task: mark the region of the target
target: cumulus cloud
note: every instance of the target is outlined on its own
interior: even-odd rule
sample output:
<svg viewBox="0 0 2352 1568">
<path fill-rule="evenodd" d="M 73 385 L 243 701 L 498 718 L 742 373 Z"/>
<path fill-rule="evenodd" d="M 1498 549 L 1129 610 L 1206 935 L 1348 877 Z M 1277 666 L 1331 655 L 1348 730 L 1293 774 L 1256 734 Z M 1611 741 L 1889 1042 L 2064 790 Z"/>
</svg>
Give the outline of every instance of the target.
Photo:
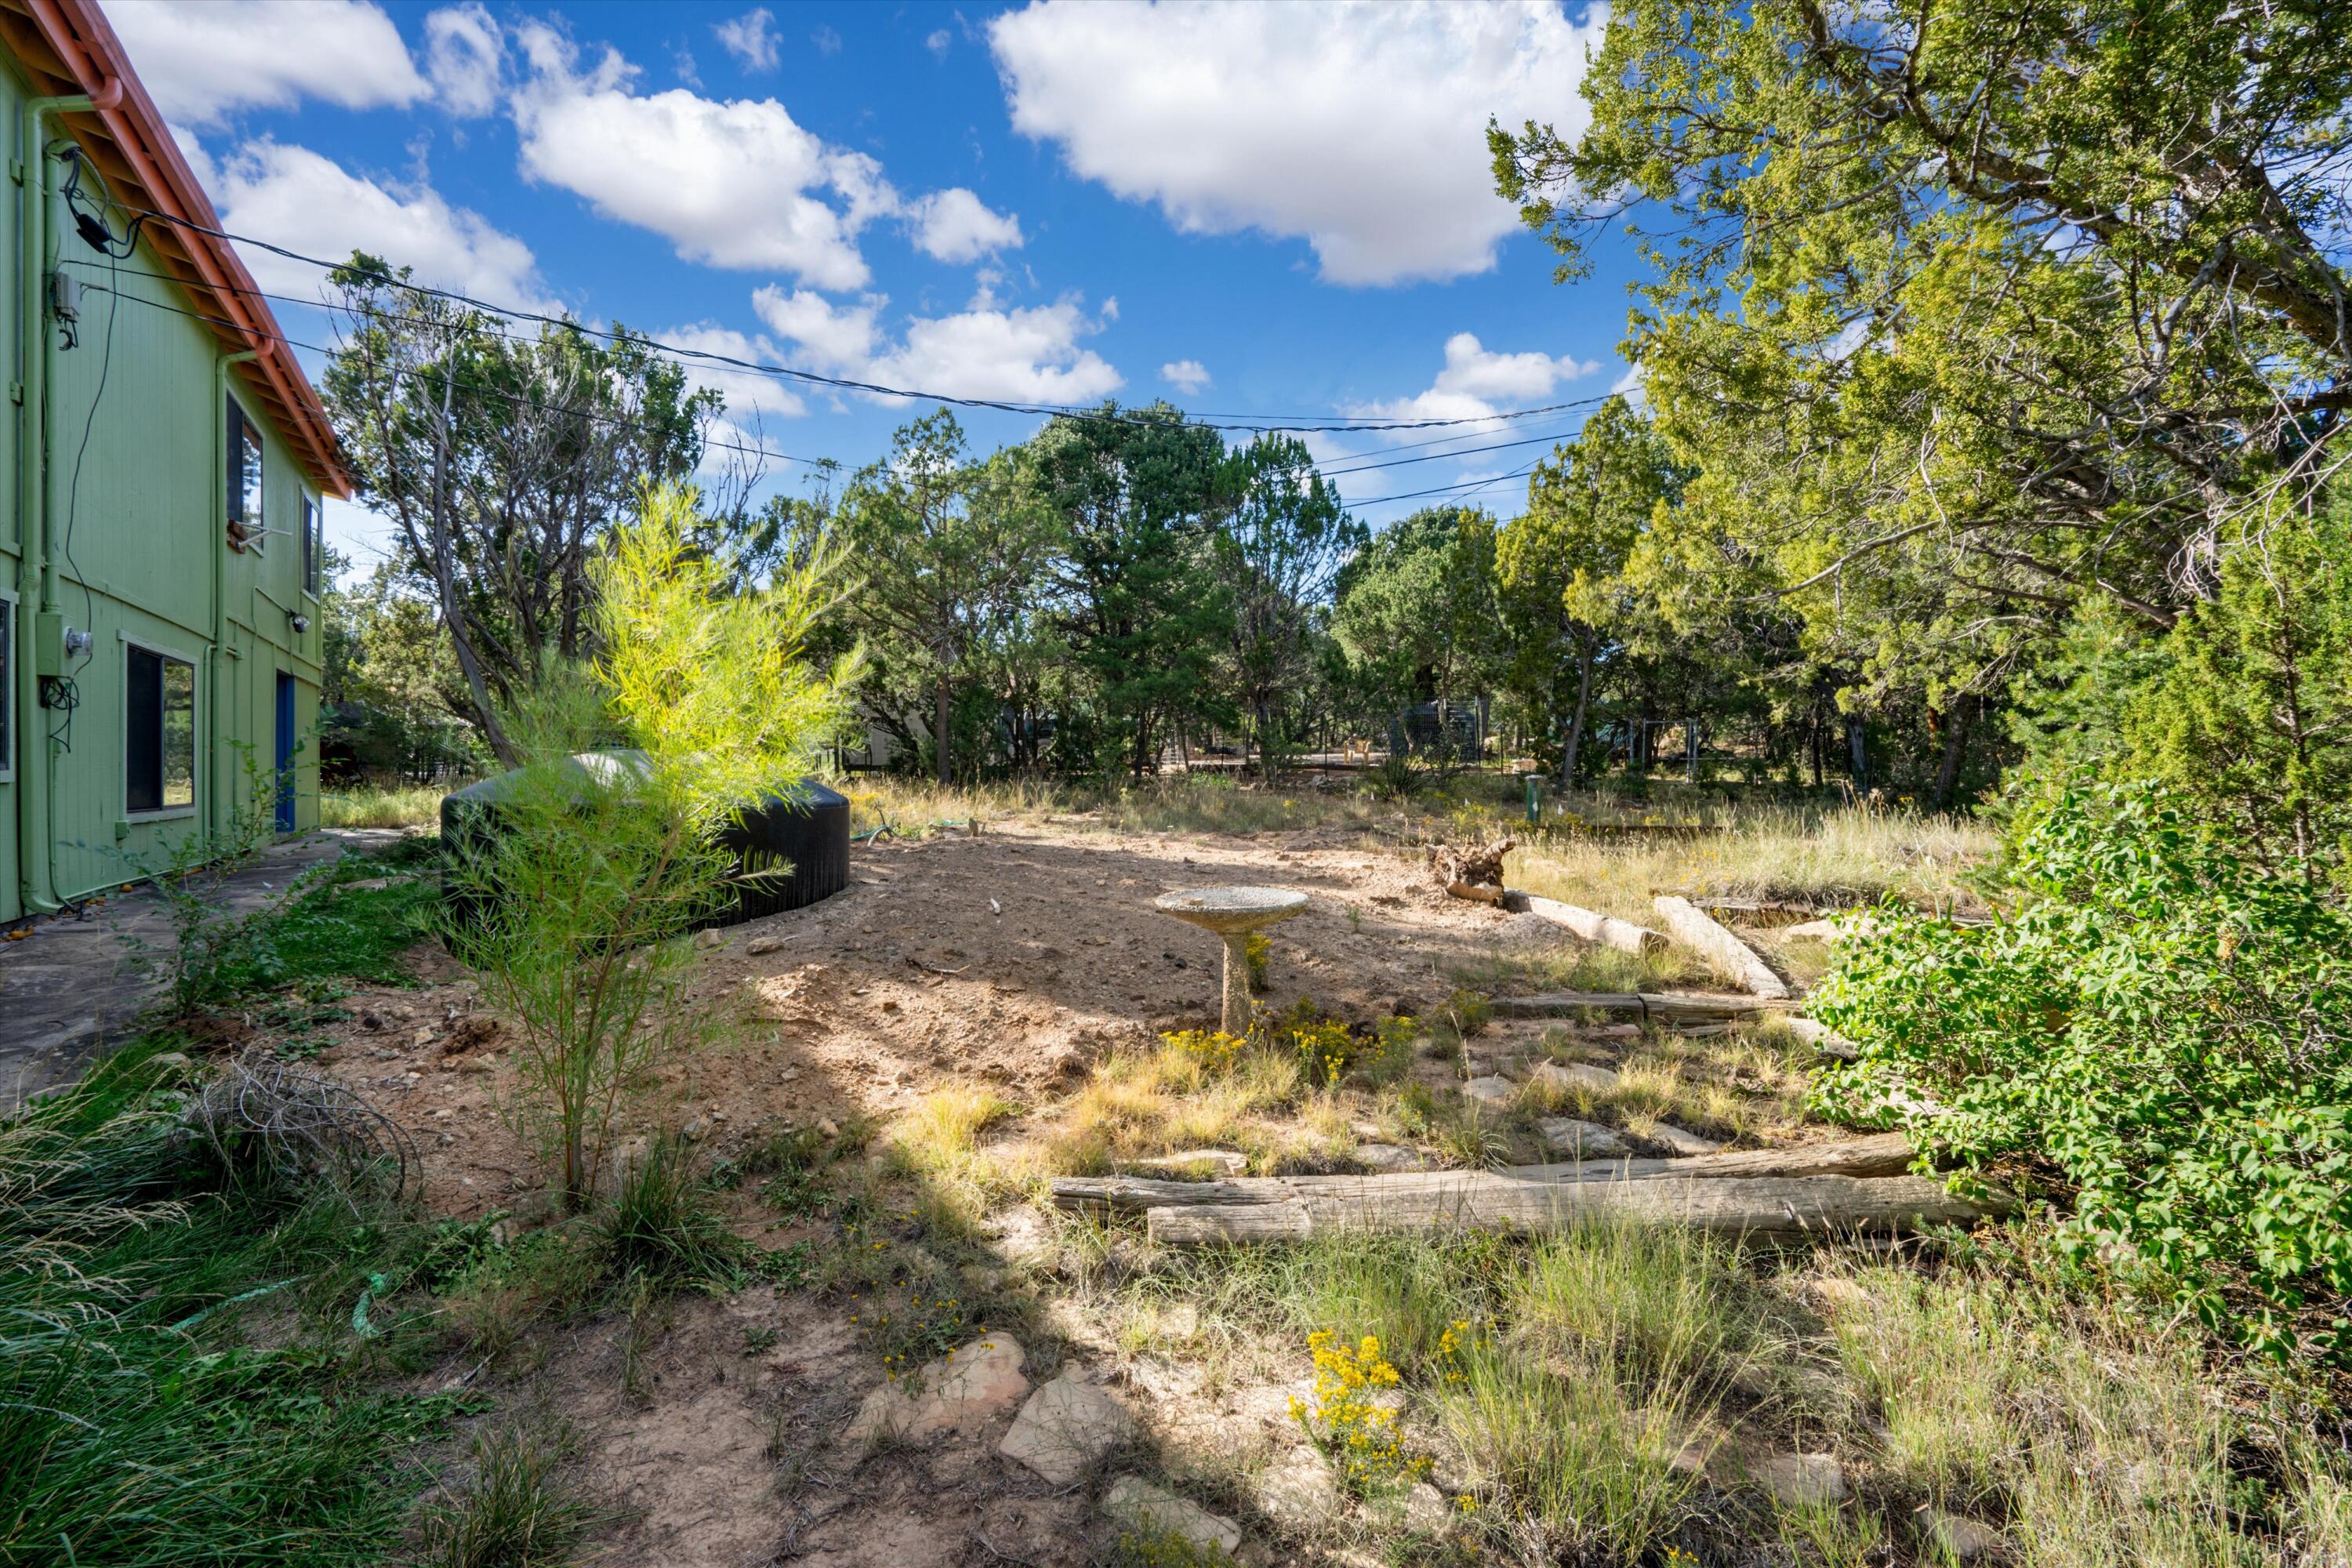
<svg viewBox="0 0 2352 1568">
<path fill-rule="evenodd" d="M 1328 281 L 1363 286 L 1454 277 L 1491 268 L 1499 241 L 1519 225 L 1515 208 L 1495 194 L 1484 132 L 1490 115 L 1507 124 L 1538 119 L 1573 137 L 1589 120 L 1578 92 L 1587 47 L 1598 44 L 1607 10 L 1597 4 L 1572 24 L 1558 0 L 1516 0 L 1512 5 L 1220 5 L 1167 1 L 1146 8 L 1035 0 L 991 22 L 988 32 L 1018 131 L 1058 145 L 1070 169 L 1130 200 L 1155 202 L 1181 230 L 1212 235 L 1251 230 L 1308 241 Z"/>
<path fill-rule="evenodd" d="M 856 237 L 872 218 L 898 210 L 899 200 L 875 159 L 829 144 L 794 121 L 782 104 L 772 99 L 718 101 L 680 88 L 642 96 L 633 89 L 637 69 L 610 49 L 585 72 L 569 38 L 535 21 L 518 31 L 534 76 L 513 100 L 522 168 L 528 178 L 573 191 L 605 216 L 646 228 L 669 238 L 681 258 L 727 268 L 783 270 L 820 288 L 861 288 L 869 277 Z"/>
<path fill-rule="evenodd" d="M 991 210 L 968 188 L 953 187 L 929 195 L 909 205 L 907 210 L 915 246 L 936 259 L 953 264 L 971 263 L 1003 249 L 1019 247 L 1024 241 L 1017 217 Z"/>
<path fill-rule="evenodd" d="M 468 118 L 487 115 L 496 108 L 504 70 L 505 48 L 501 29 L 483 5 L 473 3 L 435 10 L 425 17 L 426 71 L 436 99 L 449 113 Z"/>
<path fill-rule="evenodd" d="M 359 248 L 415 268 L 418 280 L 505 306 L 553 311 L 530 247 L 469 210 L 453 206 L 427 185 L 383 183 L 358 175 L 310 149 L 263 139 L 215 163 L 207 160 L 196 165 L 227 229 L 317 256 L 340 258 Z M 247 246 L 240 253 L 264 289 L 300 297 L 318 297 L 324 282 L 319 268 Z"/>
<path fill-rule="evenodd" d="M 1159 373 L 1163 382 L 1187 395 L 1196 395 L 1211 384 L 1211 374 L 1200 362 L 1192 358 L 1162 364 Z"/>
<path fill-rule="evenodd" d="M 807 366 L 849 379 L 938 394 L 1039 403 L 1085 403 L 1100 399 L 1124 384 L 1117 370 L 1080 341 L 1102 329 L 1103 317 L 1088 314 L 1075 297 L 1035 308 L 999 309 L 984 295 L 955 315 L 908 320 L 897 342 L 886 342 L 877 318 L 884 300 L 871 297 L 854 306 L 839 306 L 811 291 L 768 287 L 756 291 L 752 302 L 761 320 L 777 336 L 795 345 Z"/>
<path fill-rule="evenodd" d="M 289 107 L 310 98 L 351 109 L 409 105 L 431 91 L 392 20 L 372 0 L 213 0 L 204 5 L 168 5 L 150 3 L 108 5 L 106 13 L 157 106 L 172 120 L 201 126 L 246 107 Z"/>
<path fill-rule="evenodd" d="M 1444 364 L 1428 390 L 1408 399 L 1359 405 L 1350 413 L 1401 419 L 1434 418 L 1490 419 L 1508 406 L 1535 403 L 1549 395 L 1558 384 L 1589 374 L 1599 368 L 1597 362 L 1580 362 L 1570 356 L 1554 357 L 1538 352 L 1500 353 L 1486 350 L 1476 336 L 1465 331 L 1452 335 L 1444 345 Z"/>
<path fill-rule="evenodd" d="M 723 47 L 749 71 L 774 70 L 780 63 L 779 37 L 774 29 L 772 13 L 763 6 L 742 16 L 716 25 L 713 29 Z"/>
</svg>

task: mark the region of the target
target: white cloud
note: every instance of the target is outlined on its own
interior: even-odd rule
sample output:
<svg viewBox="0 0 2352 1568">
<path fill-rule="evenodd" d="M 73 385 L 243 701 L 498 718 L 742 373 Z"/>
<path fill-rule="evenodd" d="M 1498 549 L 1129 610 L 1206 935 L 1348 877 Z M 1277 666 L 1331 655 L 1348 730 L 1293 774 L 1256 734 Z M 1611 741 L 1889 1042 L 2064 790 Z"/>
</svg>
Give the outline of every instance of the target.
<svg viewBox="0 0 2352 1568">
<path fill-rule="evenodd" d="M 1024 240 L 1017 217 L 991 210 L 968 188 L 953 187 L 924 196 L 907 207 L 915 246 L 938 260 L 955 264 L 969 263 L 1005 248 L 1019 248 Z"/>
<path fill-rule="evenodd" d="M 1579 362 L 1571 356 L 1553 357 L 1538 352 L 1507 353 L 1486 351 L 1474 333 L 1456 332 L 1444 342 L 1444 364 L 1429 389 L 1409 399 L 1358 405 L 1350 413 L 1400 419 L 1492 419 L 1506 406 L 1532 404 L 1550 395 L 1556 385 L 1591 374 L 1599 368 L 1598 362 Z"/>
<path fill-rule="evenodd" d="M 811 42 L 822 55 L 830 56 L 838 54 L 843 47 L 843 39 L 836 30 L 826 25 L 819 25 L 810 35 Z"/>
<path fill-rule="evenodd" d="M 877 297 L 855 307 L 840 307 L 807 289 L 788 293 L 774 286 L 765 286 L 753 293 L 754 310 L 775 333 L 800 345 L 815 368 L 830 371 L 862 369 L 873 354 L 877 335 L 877 311 L 882 300 Z"/>
<path fill-rule="evenodd" d="M 867 380 L 937 393 L 1026 402 L 1079 404 L 1099 400 L 1124 384 L 1118 372 L 1091 350 L 1078 347 L 1078 340 L 1100 329 L 1101 321 L 1088 318 L 1073 299 L 1051 305 L 1007 310 L 976 309 L 949 317 L 910 321 L 902 346 L 871 363 Z"/>
<path fill-rule="evenodd" d="M 899 342 L 884 342 L 877 318 L 883 300 L 872 297 L 853 307 L 840 307 L 806 289 L 788 293 L 771 286 L 754 293 L 754 308 L 772 331 L 796 345 L 810 366 L 850 379 L 934 394 L 1039 403 L 1086 403 L 1100 399 L 1124 384 L 1118 371 L 1080 341 L 1102 329 L 1103 317 L 1088 315 L 1075 298 L 1026 309 L 997 310 L 983 295 L 960 314 L 908 320 Z"/>
<path fill-rule="evenodd" d="M 763 6 L 735 18 L 717 24 L 713 29 L 724 47 L 749 71 L 774 70 L 780 63 L 779 39 L 773 26 L 773 15 Z"/>
<path fill-rule="evenodd" d="M 631 90 L 636 69 L 611 50 L 583 75 L 570 40 L 543 24 L 527 23 L 518 32 L 535 75 L 513 102 L 523 170 L 530 179 L 567 188 L 588 200 L 602 215 L 662 234 L 685 259 L 727 268 L 781 269 L 827 289 L 861 288 L 869 277 L 856 237 L 871 218 L 898 210 L 898 198 L 872 157 L 832 146 L 800 125 L 775 100 L 716 101 L 679 88 L 644 96 Z"/>
<path fill-rule="evenodd" d="M 1168 1 L 1147 7 L 1036 0 L 990 23 L 989 33 L 1018 131 L 1058 144 L 1070 168 L 1130 200 L 1156 202 L 1181 230 L 1218 235 L 1253 229 L 1310 243 L 1327 281 L 1374 285 L 1459 276 L 1492 267 L 1499 241 L 1519 225 L 1516 210 L 1495 193 L 1484 132 L 1490 115 L 1509 125 L 1535 118 L 1574 138 L 1589 120 L 1578 91 L 1587 47 L 1598 44 L 1607 12 L 1596 3 L 1573 25 L 1558 0 L 1518 0 L 1507 5 L 1218 5 Z"/>
<path fill-rule="evenodd" d="M 730 477 L 762 468 L 772 471 L 790 466 L 790 459 L 759 456 L 781 446 L 771 428 L 772 420 L 798 417 L 807 411 L 803 399 L 778 378 L 750 370 L 683 356 L 679 362 L 695 390 L 714 389 L 726 400 L 723 411 L 708 427 L 702 473 L 710 478 Z M 782 363 L 782 356 L 772 340 L 706 321 L 652 334 L 660 342 L 692 353 L 716 354 L 757 364 Z"/>
<path fill-rule="evenodd" d="M 426 16 L 426 70 L 437 100 L 448 112 L 464 118 L 488 115 L 496 108 L 503 74 L 505 52 L 502 32 L 485 6 L 476 2 L 436 10 Z"/>
<path fill-rule="evenodd" d="M 106 16 L 125 46 L 141 79 L 167 118 L 194 124 L 211 123 L 232 110 L 251 106 L 290 107 L 307 97 L 352 109 L 412 104 L 430 92 L 391 18 L 371 0 L 209 0 L 204 4 L 171 4 L 162 0 L 119 0 L 106 6 Z"/>
<path fill-rule="evenodd" d="M 419 281 L 488 300 L 495 304 L 552 311 L 530 247 L 467 209 L 454 207 L 427 185 L 386 184 L 362 177 L 308 148 L 263 140 L 215 163 L 196 165 L 227 229 L 321 258 L 341 259 L 356 247 L 415 268 Z M 247 246 L 240 253 L 264 289 L 305 298 L 319 297 L 325 279 L 320 268 Z"/>
<path fill-rule="evenodd" d="M 1206 368 L 1197 360 L 1186 359 L 1163 364 L 1159 372 L 1162 381 L 1186 395 L 1196 395 L 1210 384 L 1212 378 Z"/>
<path fill-rule="evenodd" d="M 947 29 L 940 28 L 929 34 L 925 40 L 926 47 L 937 57 L 943 58 L 952 45 L 952 37 Z"/>
</svg>

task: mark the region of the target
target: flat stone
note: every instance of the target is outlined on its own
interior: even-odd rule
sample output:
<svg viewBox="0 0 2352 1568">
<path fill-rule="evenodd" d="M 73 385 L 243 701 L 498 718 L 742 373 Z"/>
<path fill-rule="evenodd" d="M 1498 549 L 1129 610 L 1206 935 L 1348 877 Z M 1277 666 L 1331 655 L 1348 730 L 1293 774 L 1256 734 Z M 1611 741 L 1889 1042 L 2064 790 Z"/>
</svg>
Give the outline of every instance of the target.
<svg viewBox="0 0 2352 1568">
<path fill-rule="evenodd" d="M 1812 1506 L 1843 1502 L 1850 1492 L 1841 1467 L 1831 1454 L 1774 1453 L 1749 1466 L 1749 1476 L 1778 1501 L 1786 1506 Z"/>
<path fill-rule="evenodd" d="M 1295 1526 L 1311 1525 L 1338 1514 L 1343 1504 L 1333 1471 L 1321 1455 L 1309 1448 L 1297 1448 L 1279 1457 L 1253 1480 L 1251 1492 L 1259 1508 L 1274 1520 Z"/>
<path fill-rule="evenodd" d="M 1358 1162 L 1378 1171 L 1412 1171 L 1426 1168 L 1426 1160 L 1418 1152 L 1402 1146 L 1381 1142 L 1366 1142 L 1358 1144 L 1353 1152 L 1354 1157 Z"/>
<path fill-rule="evenodd" d="M 728 941 L 727 934 L 716 928 L 705 928 L 695 932 L 694 946 L 700 950 L 713 950 L 724 947 Z"/>
<path fill-rule="evenodd" d="M 780 951 L 786 945 L 788 939 L 781 936 L 763 936 L 751 939 L 746 945 L 745 952 L 749 956 L 761 956 Z"/>
<path fill-rule="evenodd" d="M 1118 1162 L 1117 1168 L 1123 1173 L 1200 1173 L 1218 1176 L 1238 1176 L 1246 1173 L 1249 1158 L 1242 1152 L 1222 1149 L 1202 1149 Z"/>
<path fill-rule="evenodd" d="M 1025 1466 L 1055 1486 L 1069 1486 L 1105 1456 L 1132 1440 L 1136 1431 L 1135 1420 L 1119 1400 L 1086 1381 L 1074 1367 L 1032 1394 L 997 1448 L 1001 1455 Z"/>
<path fill-rule="evenodd" d="M 1405 1521 L 1409 1529 L 1425 1535 L 1447 1533 L 1456 1519 L 1456 1510 L 1449 1506 L 1445 1498 L 1432 1482 L 1416 1481 L 1408 1489 L 1403 1500 Z"/>
<path fill-rule="evenodd" d="M 1485 1106 L 1499 1108 L 1507 1105 L 1517 1099 L 1520 1087 L 1507 1078 L 1493 1075 L 1485 1075 L 1469 1079 L 1464 1086 L 1463 1094 Z"/>
<path fill-rule="evenodd" d="M 1927 1535 L 1956 1562 L 1978 1561 L 2007 1551 L 2008 1542 L 2001 1533 L 1978 1521 L 1930 1509 L 1924 1515 Z"/>
<path fill-rule="evenodd" d="M 1591 1121 L 1563 1117 L 1545 1119 L 1538 1122 L 1538 1131 L 1550 1149 L 1573 1160 L 1618 1158 L 1631 1152 L 1623 1137 L 1612 1129 Z"/>
<path fill-rule="evenodd" d="M 1726 1146 L 1719 1141 L 1709 1139 L 1662 1121 L 1654 1124 L 1651 1136 L 1652 1141 L 1664 1146 L 1676 1155 L 1700 1155 L 1718 1152 Z"/>
<path fill-rule="evenodd" d="M 1291 889 L 1259 886 L 1227 886 L 1165 893 L 1155 900 L 1155 907 L 1163 913 L 1220 933 L 1253 931 L 1305 913 L 1309 902 L 1307 894 Z"/>
<path fill-rule="evenodd" d="M 1547 1061 L 1538 1066 L 1530 1075 L 1530 1083 L 1565 1093 L 1579 1089 L 1600 1093 L 1615 1089 L 1622 1081 L 1618 1073 L 1607 1068 L 1583 1063 L 1564 1064 Z"/>
<path fill-rule="evenodd" d="M 1118 1524 L 1135 1531 L 1180 1536 L 1197 1549 L 1220 1551 L 1229 1555 L 1239 1551 L 1243 1536 L 1235 1521 L 1212 1512 L 1137 1476 L 1128 1475 L 1115 1479 L 1104 1499 L 1104 1511 Z"/>
<path fill-rule="evenodd" d="M 887 1436 L 916 1439 L 949 1428 L 961 1430 L 979 1426 L 1018 1403 L 1031 1387 L 1021 1370 L 1026 1357 L 1021 1346 L 1007 1334 L 992 1332 L 925 1365 L 911 1380 L 885 1384 L 869 1393 L 845 1433 L 851 1442 L 863 1447 Z"/>
</svg>

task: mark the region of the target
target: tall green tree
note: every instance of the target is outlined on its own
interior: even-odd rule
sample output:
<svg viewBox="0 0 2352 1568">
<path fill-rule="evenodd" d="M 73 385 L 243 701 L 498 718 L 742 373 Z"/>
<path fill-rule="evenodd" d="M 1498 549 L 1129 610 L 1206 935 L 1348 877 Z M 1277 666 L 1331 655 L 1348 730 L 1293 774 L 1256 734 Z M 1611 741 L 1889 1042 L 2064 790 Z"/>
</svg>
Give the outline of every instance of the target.
<svg viewBox="0 0 2352 1568">
<path fill-rule="evenodd" d="M 931 735 L 936 777 L 944 785 L 952 778 L 952 713 L 958 687 L 975 679 L 996 650 L 1015 637 L 1021 614 L 1057 542 L 1056 519 L 1034 484 L 1026 454 L 1016 449 L 981 462 L 970 458 L 961 426 L 941 408 L 898 429 L 887 457 L 859 473 L 843 496 L 838 530 L 859 574 L 846 599 L 850 618 L 870 630 L 893 672 L 928 684 L 932 700 Z"/>
<path fill-rule="evenodd" d="M 321 392 L 362 499 L 395 525 L 400 565 L 430 595 L 465 682 L 467 715 L 508 765 L 520 757 L 501 720 L 500 706 L 542 680 L 550 660 L 574 660 L 591 650 L 592 565 L 606 531 L 634 510 L 643 483 L 683 481 L 701 461 L 703 425 L 723 405 L 717 394 L 692 390 L 682 369 L 624 330 L 606 337 L 567 323 L 515 339 L 489 315 L 412 286 L 409 271 L 358 252 L 329 277 L 343 339 L 327 364 Z"/>
<path fill-rule="evenodd" d="M 1367 537 L 1317 468 L 1304 444 L 1294 437 L 1269 435 L 1254 441 L 1234 458 L 1238 500 L 1220 532 L 1219 572 L 1232 608 L 1230 649 L 1235 691 L 1249 723 L 1262 773 L 1272 779 L 1282 743 L 1276 717 L 1286 696 L 1297 695 L 1315 672 L 1315 635 L 1328 615 L 1330 595 L 1342 567 Z"/>
<path fill-rule="evenodd" d="M 1821 664 L 1852 663 L 1851 698 L 1887 700 L 1906 689 L 1935 710 L 1997 689 L 2094 598 L 2159 633 L 2221 589 L 2221 561 L 2275 517 L 2305 508 L 2337 460 L 2339 417 L 2352 396 L 2352 226 L 2346 174 L 2352 161 L 2352 39 L 2333 5 L 2030 0 L 1838 9 L 1813 0 L 1632 0 L 1617 7 L 1583 86 L 1592 123 L 1574 141 L 1536 123 L 1490 133 L 1499 186 L 1580 273 L 1593 228 L 1630 229 L 1656 268 L 1632 310 L 1627 341 L 1664 435 L 1706 465 L 1689 506 L 1764 567 L 1807 623 Z"/>
<path fill-rule="evenodd" d="M 1452 741 L 1445 726 L 1449 704 L 1481 691 L 1497 672 L 1506 647 L 1496 602 L 1496 523 L 1484 510 L 1455 505 L 1425 508 L 1377 533 L 1340 574 L 1334 636 L 1368 683 L 1385 694 L 1389 715 L 1415 701 L 1434 700 L 1441 709 L 1440 763 L 1453 761 Z"/>
<path fill-rule="evenodd" d="M 1610 645 L 1627 636 L 1631 595 L 1624 579 L 1626 565 L 1655 508 L 1678 493 L 1683 477 L 1664 442 L 1623 396 L 1605 401 L 1573 439 L 1561 444 L 1530 478 L 1528 510 L 1499 531 L 1495 548 L 1498 609 L 1510 637 L 1508 673 L 1559 745 L 1561 786 L 1574 785 L 1591 710 L 1596 667 Z"/>
<path fill-rule="evenodd" d="M 1213 572 L 1217 523 L 1234 501 L 1223 441 L 1215 430 L 1185 423 L 1181 412 L 1162 403 L 1130 410 L 1109 402 L 1085 419 L 1055 417 L 1029 445 L 1042 492 L 1060 519 L 1066 538 L 1056 569 L 1061 619 L 1074 662 L 1085 675 L 1103 726 L 1104 762 L 1141 776 L 1154 769 L 1169 724 L 1215 715 L 1216 658 L 1230 639 L 1231 606 Z"/>
</svg>

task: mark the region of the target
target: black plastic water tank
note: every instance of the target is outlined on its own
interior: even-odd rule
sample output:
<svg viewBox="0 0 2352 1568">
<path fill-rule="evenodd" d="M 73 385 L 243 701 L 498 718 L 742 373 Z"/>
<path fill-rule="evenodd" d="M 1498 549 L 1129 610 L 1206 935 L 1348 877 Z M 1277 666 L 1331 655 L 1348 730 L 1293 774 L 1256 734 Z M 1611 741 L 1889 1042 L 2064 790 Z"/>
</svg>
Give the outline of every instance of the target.
<svg viewBox="0 0 2352 1568">
<path fill-rule="evenodd" d="M 727 926 L 818 902 L 847 886 L 850 837 L 850 805 L 845 797 L 812 779 L 803 781 L 794 801 L 772 795 L 745 811 L 722 837 L 723 845 L 737 854 L 740 866 L 771 865 L 780 858 L 791 866 L 789 877 L 760 877 L 730 888 L 729 894 L 698 927 Z M 453 863 L 465 842 L 485 843 L 498 836 L 500 805 L 520 789 L 520 773 L 497 774 L 444 796 L 440 816 L 444 854 Z M 570 759 L 566 766 L 582 778 L 583 797 L 590 771 L 630 767 L 640 760 L 639 752 L 594 752 Z M 466 924 L 478 914 L 478 895 L 445 879 L 445 908 L 454 921 Z"/>
</svg>

